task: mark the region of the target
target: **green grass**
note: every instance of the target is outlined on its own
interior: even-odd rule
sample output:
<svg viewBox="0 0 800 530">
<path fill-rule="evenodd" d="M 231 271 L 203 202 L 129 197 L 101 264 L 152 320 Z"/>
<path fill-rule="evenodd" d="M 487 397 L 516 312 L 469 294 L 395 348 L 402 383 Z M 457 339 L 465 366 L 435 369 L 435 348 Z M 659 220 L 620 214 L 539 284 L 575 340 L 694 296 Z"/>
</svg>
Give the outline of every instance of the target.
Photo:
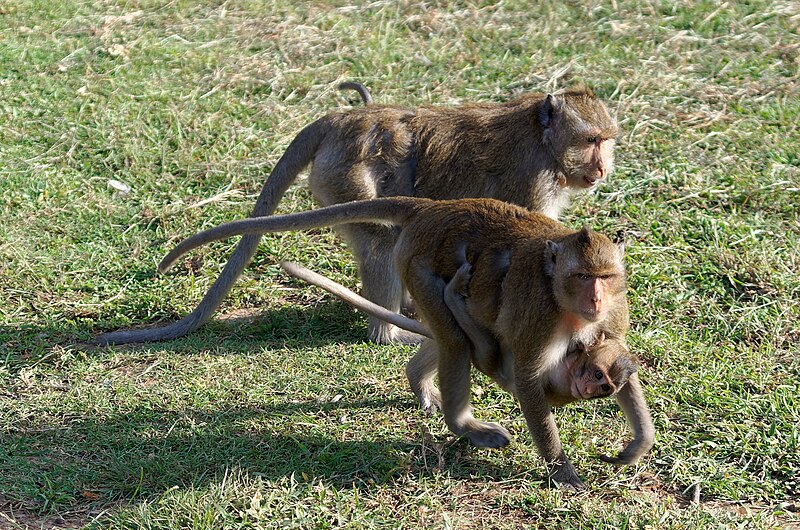
<svg viewBox="0 0 800 530">
<path fill-rule="evenodd" d="M 800 158 L 800 10 L 796 2 L 432 2 L 205 2 L 39 1 L 5 0 L 0 9 L 0 527 L 18 528 L 615 528 L 797 528 L 800 524 Z M 257 257 L 213 321 L 192 336 L 165 343 L 95 350 L 74 346 L 106 330 L 171 321 L 191 311 L 218 273 L 236 241 L 217 243 L 194 253 L 169 276 L 155 275 L 155 264 L 178 239 L 222 221 L 244 217 L 274 164 L 302 125 L 357 99 L 334 88 L 345 78 L 363 81 L 378 102 L 408 105 L 507 100 L 522 90 L 551 90 L 580 83 L 592 86 L 617 114 L 622 125 L 616 173 L 598 193 L 575 199 L 564 221 L 626 236 L 633 327 L 628 340 L 643 362 L 641 373 L 658 432 L 654 451 L 634 467 L 614 469 L 595 457 L 619 449 L 629 434 L 613 401 L 566 407 L 556 413 L 563 440 L 589 489 L 581 495 L 542 488 L 543 469 L 514 400 L 480 377 L 474 401 L 481 416 L 503 422 L 518 440 L 507 451 L 480 451 L 449 435 L 440 416 L 427 417 L 416 408 L 401 369 L 414 348 L 365 344 L 366 319 L 342 304 L 281 274 L 277 261 L 295 259 L 351 287 L 357 286 L 357 269 L 342 242 L 330 231 L 267 236 Z M 302 184 L 289 191 L 280 211 L 304 210 L 313 205 Z M 125 196 L 108 185 L 112 178 L 131 187 Z"/>
</svg>

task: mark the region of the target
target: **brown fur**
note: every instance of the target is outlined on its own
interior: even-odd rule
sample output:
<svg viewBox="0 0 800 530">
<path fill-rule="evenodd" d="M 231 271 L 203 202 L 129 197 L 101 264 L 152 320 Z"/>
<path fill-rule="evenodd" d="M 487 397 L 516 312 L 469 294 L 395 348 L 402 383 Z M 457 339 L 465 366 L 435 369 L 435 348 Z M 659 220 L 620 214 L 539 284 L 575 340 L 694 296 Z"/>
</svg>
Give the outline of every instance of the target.
<svg viewBox="0 0 800 530">
<path fill-rule="evenodd" d="M 606 339 L 605 332 L 601 331 L 600 335 L 590 344 L 575 344 L 558 364 L 543 375 L 545 394 L 551 406 L 560 406 L 579 400 L 612 396 L 627 383 L 628 379 L 636 370 L 637 363 L 620 337 Z M 472 344 L 473 364 L 507 390 L 514 393 L 513 381 L 506 381 L 502 364 L 505 356 L 501 351 L 499 343 L 489 331 L 483 328 L 470 316 L 466 303 L 472 266 L 465 261 L 447 285 L 444 292 L 445 303 L 460 327 L 468 336 Z M 611 327 L 621 331 L 619 324 Z"/>
<path fill-rule="evenodd" d="M 444 303 L 445 279 L 454 277 L 466 258 L 474 266 L 467 303 L 470 317 L 499 340 L 500 350 L 509 356 L 503 364 L 512 370 L 503 377 L 512 382 L 531 433 L 556 482 L 576 487 L 583 486 L 563 449 L 545 395 L 543 375 L 557 365 L 571 344 L 585 344 L 628 309 L 624 293 L 624 272 L 621 251 L 604 236 L 588 231 L 572 232 L 549 218 L 503 202 L 484 199 L 442 201 L 408 198 L 392 198 L 342 204 L 301 213 L 236 221 L 201 232 L 181 242 L 160 264 L 160 270 L 166 270 L 184 253 L 207 242 L 235 235 L 305 229 L 351 222 L 389 223 L 401 227 L 394 254 L 396 266 L 434 338 L 425 340 L 406 368 L 410 383 L 422 406 L 440 406 L 447 426 L 458 435 L 465 435 L 477 446 L 501 447 L 510 442 L 510 434 L 501 425 L 475 420 L 470 405 L 471 342 Z M 602 288 L 592 290 L 606 296 L 601 310 L 587 319 L 585 290 L 569 301 L 562 293 L 577 269 L 594 278 L 592 285 L 602 284 Z M 641 420 L 633 432 L 648 434 L 645 413 L 647 409 L 639 389 L 620 403 L 627 417 Z M 591 270 L 579 251 L 587 237 L 610 257 L 607 269 Z M 653 442 L 649 439 L 636 441 L 636 458 Z M 499 269 L 493 261 L 493 256 L 507 256 Z M 441 393 L 432 383 L 437 372 Z"/>
<path fill-rule="evenodd" d="M 618 126 L 604 105 L 585 89 L 575 89 L 557 95 L 527 94 L 506 103 L 408 109 L 374 104 L 329 114 L 305 127 L 294 139 L 264 185 L 251 216 L 256 217 L 271 214 L 289 186 L 306 166 L 313 165 L 308 180 L 313 196 L 322 205 L 393 196 L 411 196 L 444 199 L 491 196 L 557 218 L 572 192 L 588 189 L 608 175 L 613 166 L 613 145 Z M 364 297 L 396 313 L 407 296 L 391 260 L 397 232 L 394 228 L 370 223 L 352 223 L 338 227 L 359 264 Z M 162 328 L 111 332 L 97 338 L 99 344 L 162 340 L 184 335 L 206 322 L 229 291 L 255 252 L 261 235 L 244 236 L 220 276 L 194 311 L 183 319 Z M 414 342 L 420 339 L 374 318 L 370 320 L 369 338 L 380 343 L 396 340 Z"/>
</svg>

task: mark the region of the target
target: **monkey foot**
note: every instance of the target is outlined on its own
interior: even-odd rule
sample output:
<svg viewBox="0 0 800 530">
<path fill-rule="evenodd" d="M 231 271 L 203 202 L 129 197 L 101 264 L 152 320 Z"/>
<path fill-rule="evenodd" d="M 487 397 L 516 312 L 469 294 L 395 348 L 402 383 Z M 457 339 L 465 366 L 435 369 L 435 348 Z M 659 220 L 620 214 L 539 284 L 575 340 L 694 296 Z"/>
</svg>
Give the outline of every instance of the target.
<svg viewBox="0 0 800 530">
<path fill-rule="evenodd" d="M 420 392 L 415 392 L 420 406 L 426 414 L 431 415 L 435 414 L 437 410 L 441 410 L 441 394 L 434 386 L 432 388 L 418 391 Z"/>
<path fill-rule="evenodd" d="M 476 422 L 470 428 L 467 434 L 470 441 L 477 447 L 500 448 L 507 446 L 511 440 L 511 435 L 507 430 L 497 423 L 483 422 Z"/>
<path fill-rule="evenodd" d="M 620 466 L 625 465 L 629 465 L 634 463 L 638 460 L 638 456 L 625 455 L 624 451 L 615 457 L 610 456 L 605 454 L 599 455 L 599 459 L 604 462 Z"/>
<path fill-rule="evenodd" d="M 568 461 L 556 465 L 549 475 L 549 480 L 550 484 L 562 488 L 577 491 L 585 490 L 584 484 L 578 476 L 574 466 Z"/>
<path fill-rule="evenodd" d="M 402 330 L 398 330 L 393 337 L 392 341 L 407 345 L 415 345 L 420 344 L 425 337 L 416 333 L 408 331 Z"/>
<path fill-rule="evenodd" d="M 368 340 L 377 344 L 382 344 L 386 345 L 394 343 L 398 343 L 408 345 L 416 345 L 421 343 L 426 338 L 423 336 L 413 332 L 399 329 L 395 329 L 391 332 L 387 332 L 383 330 L 370 330 Z"/>
</svg>

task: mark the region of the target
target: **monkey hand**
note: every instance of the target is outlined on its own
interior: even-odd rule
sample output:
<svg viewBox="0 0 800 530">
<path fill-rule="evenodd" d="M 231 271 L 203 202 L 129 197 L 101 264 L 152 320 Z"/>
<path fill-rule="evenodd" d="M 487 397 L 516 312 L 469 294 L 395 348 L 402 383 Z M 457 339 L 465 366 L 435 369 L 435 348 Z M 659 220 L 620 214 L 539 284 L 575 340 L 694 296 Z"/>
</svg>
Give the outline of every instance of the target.
<svg viewBox="0 0 800 530">
<path fill-rule="evenodd" d="M 615 457 L 610 456 L 603 454 L 598 456 L 600 460 L 614 465 L 629 465 L 638 461 L 640 457 L 650 450 L 653 445 L 653 440 L 649 438 L 645 438 L 643 439 L 634 439 Z"/>
<path fill-rule="evenodd" d="M 576 491 L 581 491 L 585 489 L 584 484 L 578 476 L 574 467 L 567 459 L 566 461 L 555 464 L 548 477 L 549 485 Z"/>
</svg>

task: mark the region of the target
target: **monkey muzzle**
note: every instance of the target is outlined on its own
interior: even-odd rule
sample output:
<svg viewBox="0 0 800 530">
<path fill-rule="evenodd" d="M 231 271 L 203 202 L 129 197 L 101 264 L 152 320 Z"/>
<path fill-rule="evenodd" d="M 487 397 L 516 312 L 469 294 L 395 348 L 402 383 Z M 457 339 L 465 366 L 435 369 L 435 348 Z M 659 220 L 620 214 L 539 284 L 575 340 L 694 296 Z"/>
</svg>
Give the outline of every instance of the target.
<svg viewBox="0 0 800 530">
<path fill-rule="evenodd" d="M 604 176 L 595 177 L 589 176 L 584 176 L 583 180 L 587 184 L 586 188 L 592 188 L 596 186 L 601 182 L 604 180 Z"/>
</svg>

